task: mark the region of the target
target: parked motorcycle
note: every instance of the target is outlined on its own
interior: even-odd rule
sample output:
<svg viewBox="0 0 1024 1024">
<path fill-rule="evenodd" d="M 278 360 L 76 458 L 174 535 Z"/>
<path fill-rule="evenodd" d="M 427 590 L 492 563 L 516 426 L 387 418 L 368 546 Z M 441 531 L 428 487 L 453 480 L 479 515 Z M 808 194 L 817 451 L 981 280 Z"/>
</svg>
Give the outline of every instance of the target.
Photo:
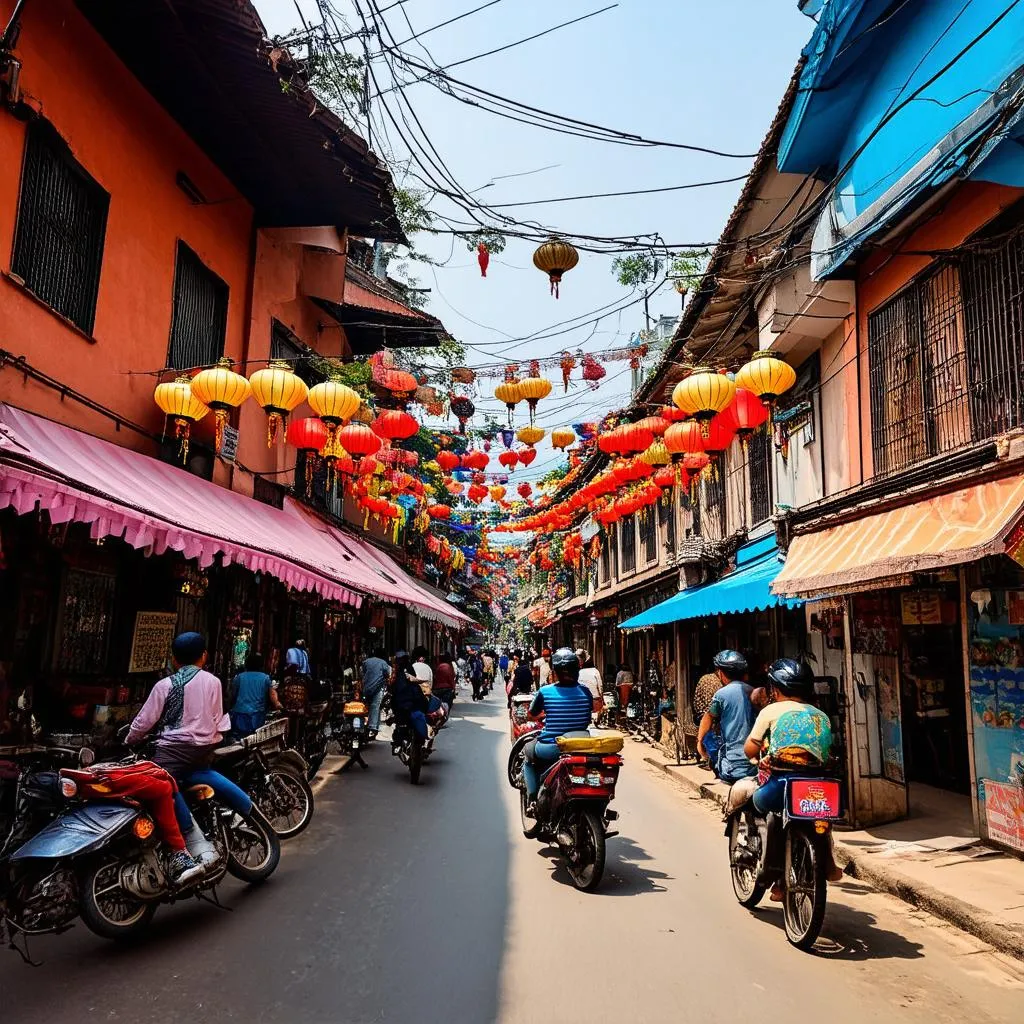
<svg viewBox="0 0 1024 1024">
<path fill-rule="evenodd" d="M 350 756 L 349 766 L 355 762 L 364 770 L 368 768 L 362 756 L 362 750 L 370 744 L 369 717 L 369 706 L 361 699 L 343 701 L 340 707 L 340 713 L 334 714 L 331 726 L 331 738 L 339 744 L 340 754 Z"/>
<path fill-rule="evenodd" d="M 569 874 L 578 890 L 592 892 L 598 888 L 605 872 L 606 839 L 618 833 L 607 831 L 610 824 L 618 818 L 618 813 L 607 806 L 614 797 L 618 775 L 623 759 L 619 753 L 623 745 L 623 737 L 616 733 L 591 734 L 587 732 L 573 732 L 559 738 L 560 758 L 543 776 L 535 807 L 531 813 L 521 767 L 515 784 L 520 790 L 521 822 L 524 836 L 554 842 L 564 857 Z M 526 735 L 516 742 L 524 744 L 534 737 Z M 509 775 L 512 780 L 512 760 L 510 755 Z"/>
<path fill-rule="evenodd" d="M 248 793 L 266 817 L 279 839 L 293 838 L 305 830 L 314 814 L 314 797 L 307 778 L 308 765 L 302 755 L 287 745 L 288 721 L 282 717 L 270 721 L 238 742 L 215 750 L 212 766 Z"/>
<path fill-rule="evenodd" d="M 832 823 L 841 818 L 842 783 L 835 778 L 794 776 L 786 779 L 783 814 L 757 815 L 750 802 L 732 814 L 726 824 L 733 889 L 738 901 L 747 908 L 754 908 L 773 884 L 781 882 L 785 929 L 788 941 L 802 950 L 810 950 L 819 935 L 825 915 L 827 898 L 826 866 L 828 859 Z"/>
</svg>

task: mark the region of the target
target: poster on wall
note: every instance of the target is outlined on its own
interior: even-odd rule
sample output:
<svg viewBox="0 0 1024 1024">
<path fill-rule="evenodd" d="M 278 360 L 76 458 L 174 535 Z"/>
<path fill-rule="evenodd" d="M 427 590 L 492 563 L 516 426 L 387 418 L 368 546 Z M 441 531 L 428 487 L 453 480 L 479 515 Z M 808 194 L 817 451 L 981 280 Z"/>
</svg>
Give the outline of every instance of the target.
<svg viewBox="0 0 1024 1024">
<path fill-rule="evenodd" d="M 160 672 L 167 666 L 170 655 L 170 647 L 175 635 L 177 612 L 138 611 L 136 617 L 128 669 L 128 673 Z"/>
<path fill-rule="evenodd" d="M 942 598 L 940 593 L 936 591 L 912 591 L 901 594 L 901 603 L 902 623 L 906 625 L 942 625 Z"/>
<path fill-rule="evenodd" d="M 876 670 L 880 738 L 883 752 L 883 772 L 885 777 L 891 781 L 901 784 L 905 783 L 900 697 L 896 674 L 880 667 Z"/>
<path fill-rule="evenodd" d="M 858 595 L 854 597 L 852 608 L 852 648 L 854 653 L 880 655 L 895 655 L 899 653 L 900 637 L 899 613 L 892 597 L 888 595 L 876 596 Z"/>
<path fill-rule="evenodd" d="M 985 813 L 988 839 L 1019 851 L 1024 851 L 1024 807 L 1022 807 L 1022 790 L 1016 786 L 984 779 Z"/>
</svg>

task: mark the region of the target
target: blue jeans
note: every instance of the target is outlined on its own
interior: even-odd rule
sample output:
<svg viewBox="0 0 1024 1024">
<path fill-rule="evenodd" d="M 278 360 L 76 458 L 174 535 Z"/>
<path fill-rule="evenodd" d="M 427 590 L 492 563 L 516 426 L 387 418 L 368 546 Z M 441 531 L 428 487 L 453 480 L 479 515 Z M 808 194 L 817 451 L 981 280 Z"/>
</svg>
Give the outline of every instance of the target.
<svg viewBox="0 0 1024 1024">
<path fill-rule="evenodd" d="M 557 761 L 560 755 L 559 747 L 554 741 L 542 740 L 536 740 L 526 745 L 523 772 L 528 797 L 535 800 L 539 790 L 540 780 L 545 771 Z"/>
<path fill-rule="evenodd" d="M 252 809 L 252 801 L 245 791 L 218 772 L 208 769 L 197 769 L 178 781 L 180 786 L 206 785 L 213 789 L 218 799 L 236 812 L 247 817 Z M 176 818 L 183 833 L 191 829 L 193 822 L 184 797 L 179 791 L 174 798 Z"/>
<path fill-rule="evenodd" d="M 382 684 L 372 695 L 363 695 L 369 706 L 369 712 L 368 727 L 371 732 L 379 732 L 381 708 L 385 693 L 385 688 Z"/>
<path fill-rule="evenodd" d="M 785 778 L 781 776 L 772 776 L 754 792 L 752 799 L 755 809 L 762 815 L 766 815 L 771 812 L 781 813 L 783 809 L 785 789 Z"/>
</svg>

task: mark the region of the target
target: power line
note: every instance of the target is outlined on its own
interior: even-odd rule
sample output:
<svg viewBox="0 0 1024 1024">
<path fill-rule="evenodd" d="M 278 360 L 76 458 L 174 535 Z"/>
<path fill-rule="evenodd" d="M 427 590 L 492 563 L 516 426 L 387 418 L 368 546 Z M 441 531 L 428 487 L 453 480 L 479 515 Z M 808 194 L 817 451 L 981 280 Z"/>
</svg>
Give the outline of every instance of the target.
<svg viewBox="0 0 1024 1024">
<path fill-rule="evenodd" d="M 493 208 L 500 209 L 549 204 L 603 198 L 644 195 L 671 192 L 745 181 L 749 175 L 740 175 L 733 177 L 671 186 L 593 194 L 578 195 L 507 203 L 499 203 L 493 204 Z"/>
<path fill-rule="evenodd" d="M 488 0 L 488 2 L 456 16 L 416 33 L 410 24 L 410 31 L 414 34 L 394 45 L 401 47 L 430 33 L 454 23 L 497 4 L 503 0 Z M 408 17 L 403 7 L 402 13 L 408 21 Z M 389 8 L 384 8 L 378 12 L 382 13 Z"/>
</svg>

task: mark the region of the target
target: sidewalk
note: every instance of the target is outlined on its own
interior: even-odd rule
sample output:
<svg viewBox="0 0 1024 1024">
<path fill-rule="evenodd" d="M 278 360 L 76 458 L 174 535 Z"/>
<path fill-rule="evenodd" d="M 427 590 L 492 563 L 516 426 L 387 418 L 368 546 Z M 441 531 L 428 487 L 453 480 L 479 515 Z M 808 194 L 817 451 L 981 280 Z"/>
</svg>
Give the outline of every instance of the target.
<svg viewBox="0 0 1024 1024">
<path fill-rule="evenodd" d="M 1024 961 L 1024 862 L 986 846 L 974 839 L 951 842 L 943 823 L 926 815 L 867 830 L 834 832 L 836 859 L 847 872 L 982 939 L 999 951 Z M 660 755 L 643 758 L 686 789 L 724 808 L 729 786 L 714 779 L 709 772 L 690 765 L 676 766 Z"/>
</svg>

